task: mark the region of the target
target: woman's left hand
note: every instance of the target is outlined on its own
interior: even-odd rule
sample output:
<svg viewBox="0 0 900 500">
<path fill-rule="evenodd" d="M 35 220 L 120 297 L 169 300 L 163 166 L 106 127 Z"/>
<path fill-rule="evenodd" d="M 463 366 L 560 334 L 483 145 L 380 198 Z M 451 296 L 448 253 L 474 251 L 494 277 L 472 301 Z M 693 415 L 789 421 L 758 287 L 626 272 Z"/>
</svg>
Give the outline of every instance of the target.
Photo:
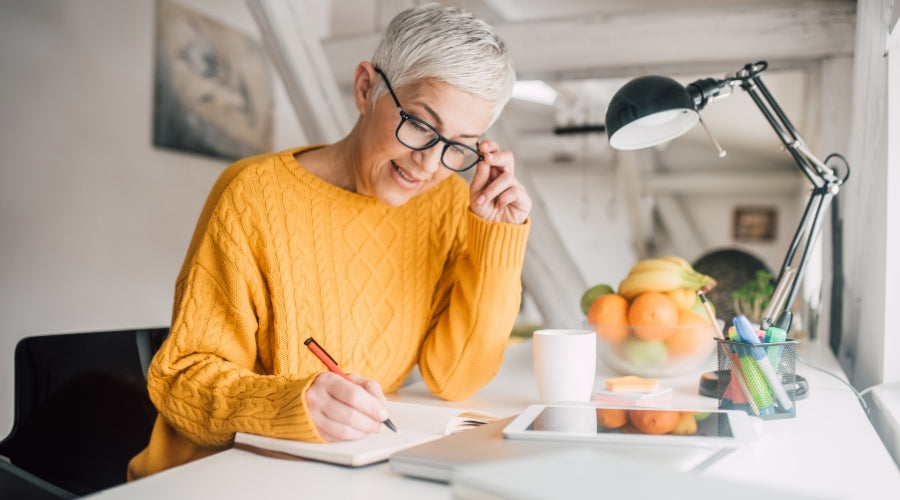
<svg viewBox="0 0 900 500">
<path fill-rule="evenodd" d="M 514 158 L 512 152 L 505 150 L 501 151 L 494 141 L 486 140 L 478 144 L 483 158 L 476 166 L 476 170 L 470 184 L 470 210 L 479 217 L 488 221 L 518 224 L 524 223 L 528 216 L 532 206 L 532 200 L 525 189 L 514 175 Z"/>
</svg>

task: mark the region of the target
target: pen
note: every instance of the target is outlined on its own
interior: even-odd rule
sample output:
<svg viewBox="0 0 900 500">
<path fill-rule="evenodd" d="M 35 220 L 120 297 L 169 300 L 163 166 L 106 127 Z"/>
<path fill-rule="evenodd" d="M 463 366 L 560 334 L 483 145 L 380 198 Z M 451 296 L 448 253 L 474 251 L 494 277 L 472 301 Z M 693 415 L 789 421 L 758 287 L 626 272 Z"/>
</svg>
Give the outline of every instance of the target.
<svg viewBox="0 0 900 500">
<path fill-rule="evenodd" d="M 780 382 L 764 349 L 757 346 L 752 346 L 749 348 L 750 354 L 758 366 L 763 375 L 767 380 L 779 403 L 784 410 L 789 410 L 793 408 L 793 404 L 783 386 Z M 733 323 L 741 340 L 746 343 L 753 344 L 759 344 L 760 340 L 756 335 L 748 319 L 743 315 L 739 315 L 734 318 Z"/>
<path fill-rule="evenodd" d="M 303 342 L 313 353 L 331 372 L 339 375 L 348 381 L 353 382 L 353 380 L 341 370 L 337 363 L 311 336 Z M 388 417 L 383 423 L 391 430 L 396 433 L 397 429 Z"/>
<path fill-rule="evenodd" d="M 700 300 L 709 320 L 714 328 L 715 334 L 716 332 L 716 337 L 722 340 L 726 340 L 719 328 L 718 323 L 712 310 L 708 302 L 708 299 L 705 294 L 702 290 L 698 290 L 697 294 Z"/>
</svg>

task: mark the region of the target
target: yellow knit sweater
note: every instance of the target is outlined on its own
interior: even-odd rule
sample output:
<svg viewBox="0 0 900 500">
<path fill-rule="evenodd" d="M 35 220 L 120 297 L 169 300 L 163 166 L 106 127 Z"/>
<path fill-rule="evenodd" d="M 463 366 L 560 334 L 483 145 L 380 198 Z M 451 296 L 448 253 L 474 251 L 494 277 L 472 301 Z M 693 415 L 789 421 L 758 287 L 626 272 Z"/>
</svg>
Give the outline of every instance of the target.
<svg viewBox="0 0 900 500">
<path fill-rule="evenodd" d="M 389 207 L 374 199 L 334 187 L 305 170 L 293 159 L 299 149 L 241 160 L 224 171 L 206 202 L 177 281 L 171 333 L 150 366 L 148 388 L 159 413 L 149 444 L 129 465 L 129 478 L 142 477 L 228 448 L 237 431 L 308 441 L 322 441 L 306 409 L 305 391 L 325 367 L 302 343 L 312 335 L 346 371 L 378 381 L 387 393 L 397 389 L 417 363 L 429 390 L 443 399 L 466 399 L 496 375 L 520 302 L 520 277 L 529 226 L 486 222 L 469 212 L 469 192 L 464 180 L 454 175 L 400 207 Z"/>
</svg>

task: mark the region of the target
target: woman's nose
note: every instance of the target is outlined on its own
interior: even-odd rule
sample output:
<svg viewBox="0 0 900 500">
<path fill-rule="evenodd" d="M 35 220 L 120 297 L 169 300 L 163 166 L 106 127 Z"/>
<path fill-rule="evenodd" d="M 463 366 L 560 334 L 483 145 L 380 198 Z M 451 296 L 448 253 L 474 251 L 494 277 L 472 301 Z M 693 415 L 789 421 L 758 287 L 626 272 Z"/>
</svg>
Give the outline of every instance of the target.
<svg viewBox="0 0 900 500">
<path fill-rule="evenodd" d="M 441 160 L 443 149 L 443 143 L 439 142 L 426 150 L 415 151 L 413 158 L 424 170 L 432 173 L 443 167 L 442 166 Z"/>
</svg>

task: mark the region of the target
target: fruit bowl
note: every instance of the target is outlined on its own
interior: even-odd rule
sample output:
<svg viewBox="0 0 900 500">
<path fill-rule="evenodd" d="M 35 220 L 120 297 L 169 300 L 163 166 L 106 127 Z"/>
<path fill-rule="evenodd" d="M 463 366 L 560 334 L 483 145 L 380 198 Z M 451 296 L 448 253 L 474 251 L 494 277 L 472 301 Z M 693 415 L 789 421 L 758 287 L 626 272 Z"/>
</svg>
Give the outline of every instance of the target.
<svg viewBox="0 0 900 500">
<path fill-rule="evenodd" d="M 706 325 L 657 326 L 589 325 L 597 334 L 597 347 L 598 357 L 611 368 L 620 374 L 654 378 L 678 376 L 701 368 L 715 350 L 714 330 Z"/>
<path fill-rule="evenodd" d="M 581 298 L 581 309 L 597 335 L 598 357 L 617 372 L 652 378 L 676 376 L 696 369 L 709 358 L 716 346 L 716 330 L 709 318 L 715 316 L 715 310 L 700 291 L 706 292 L 717 284 L 713 278 L 698 272 L 683 257 L 667 256 L 656 259 L 644 259 L 633 265 L 616 290 L 605 284 L 595 285 L 584 292 Z"/>
</svg>

